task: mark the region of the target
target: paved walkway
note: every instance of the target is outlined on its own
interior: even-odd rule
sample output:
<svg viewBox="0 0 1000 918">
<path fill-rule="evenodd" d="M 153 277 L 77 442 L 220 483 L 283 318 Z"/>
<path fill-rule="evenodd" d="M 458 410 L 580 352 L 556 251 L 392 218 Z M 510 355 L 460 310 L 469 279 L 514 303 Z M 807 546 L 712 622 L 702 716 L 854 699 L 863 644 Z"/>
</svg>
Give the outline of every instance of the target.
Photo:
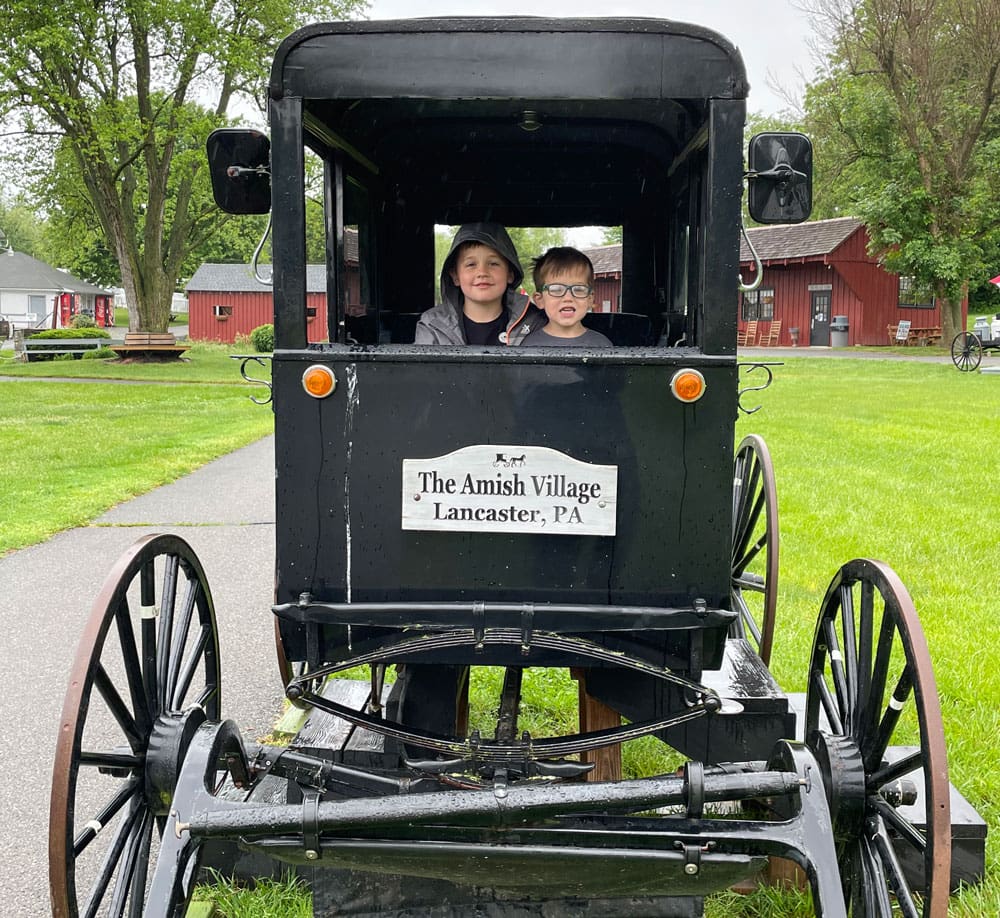
<svg viewBox="0 0 1000 918">
<path fill-rule="evenodd" d="M 235 720 L 247 736 L 255 738 L 267 732 L 283 697 L 275 664 L 271 613 L 274 561 L 274 477 L 273 438 L 269 437 L 214 462 L 176 482 L 113 508 L 89 526 L 63 532 L 46 542 L 0 558 L 0 627 L 4 636 L 3 664 L 0 668 L 0 722 L 5 726 L 0 756 L 0 899 L 4 918 L 43 918 L 49 914 L 47 860 L 48 798 L 57 727 L 70 667 L 91 605 L 116 558 L 138 538 L 152 532 L 172 532 L 187 540 L 203 563 L 216 606 L 221 645 L 223 714 Z"/>
</svg>

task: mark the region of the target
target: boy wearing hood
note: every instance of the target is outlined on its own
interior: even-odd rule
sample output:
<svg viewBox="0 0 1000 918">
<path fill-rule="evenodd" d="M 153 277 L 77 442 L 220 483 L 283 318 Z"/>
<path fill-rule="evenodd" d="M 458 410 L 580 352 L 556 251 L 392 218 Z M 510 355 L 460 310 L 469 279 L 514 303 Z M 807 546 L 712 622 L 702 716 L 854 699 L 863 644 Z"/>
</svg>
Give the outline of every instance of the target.
<svg viewBox="0 0 1000 918">
<path fill-rule="evenodd" d="M 546 320 L 544 315 L 519 289 L 523 276 L 514 246 L 505 228 L 499 224 L 486 222 L 461 225 L 442 268 L 440 283 L 442 302 L 424 313 L 417 323 L 415 344 L 458 345 L 517 345 L 531 331 Z"/>
</svg>

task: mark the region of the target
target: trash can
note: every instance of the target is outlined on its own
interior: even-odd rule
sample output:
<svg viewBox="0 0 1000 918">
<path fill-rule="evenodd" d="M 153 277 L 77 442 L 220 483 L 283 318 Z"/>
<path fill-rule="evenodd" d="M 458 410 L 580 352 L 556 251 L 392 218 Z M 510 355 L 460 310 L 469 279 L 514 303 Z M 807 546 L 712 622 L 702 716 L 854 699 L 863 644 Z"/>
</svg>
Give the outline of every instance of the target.
<svg viewBox="0 0 1000 918">
<path fill-rule="evenodd" d="M 849 328 L 848 317 L 844 315 L 836 315 L 832 317 L 831 327 L 831 338 L 830 343 L 831 347 L 848 347 L 848 334 Z"/>
</svg>

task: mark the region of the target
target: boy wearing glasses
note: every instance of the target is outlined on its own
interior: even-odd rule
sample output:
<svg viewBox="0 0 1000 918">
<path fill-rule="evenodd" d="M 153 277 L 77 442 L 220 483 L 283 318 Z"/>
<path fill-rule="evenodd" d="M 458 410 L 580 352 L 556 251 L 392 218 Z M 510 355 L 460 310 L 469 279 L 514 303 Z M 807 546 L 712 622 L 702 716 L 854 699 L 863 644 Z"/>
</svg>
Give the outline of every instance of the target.
<svg viewBox="0 0 1000 918">
<path fill-rule="evenodd" d="M 572 247 L 554 247 L 535 260 L 533 266 L 533 278 L 536 289 L 533 300 L 546 314 L 547 323 L 530 332 L 521 343 L 526 346 L 555 346 L 600 347 L 612 346 L 612 342 L 604 335 L 583 325 L 582 319 L 592 309 L 594 273 L 592 262 L 585 254 Z"/>
</svg>

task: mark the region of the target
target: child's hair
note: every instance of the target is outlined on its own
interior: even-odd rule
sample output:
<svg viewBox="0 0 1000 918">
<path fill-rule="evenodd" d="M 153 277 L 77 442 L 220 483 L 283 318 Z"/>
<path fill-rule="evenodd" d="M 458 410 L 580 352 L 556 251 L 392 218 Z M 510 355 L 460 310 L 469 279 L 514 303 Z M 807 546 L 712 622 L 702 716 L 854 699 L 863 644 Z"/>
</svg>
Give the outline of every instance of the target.
<svg viewBox="0 0 1000 918">
<path fill-rule="evenodd" d="M 592 262 L 584 253 L 573 247 L 561 246 L 551 248 L 542 255 L 533 260 L 533 281 L 536 290 L 540 291 L 550 275 L 557 273 L 564 273 L 577 268 L 584 268 L 587 273 L 587 283 L 592 286 L 594 282 L 594 270 Z"/>
</svg>

